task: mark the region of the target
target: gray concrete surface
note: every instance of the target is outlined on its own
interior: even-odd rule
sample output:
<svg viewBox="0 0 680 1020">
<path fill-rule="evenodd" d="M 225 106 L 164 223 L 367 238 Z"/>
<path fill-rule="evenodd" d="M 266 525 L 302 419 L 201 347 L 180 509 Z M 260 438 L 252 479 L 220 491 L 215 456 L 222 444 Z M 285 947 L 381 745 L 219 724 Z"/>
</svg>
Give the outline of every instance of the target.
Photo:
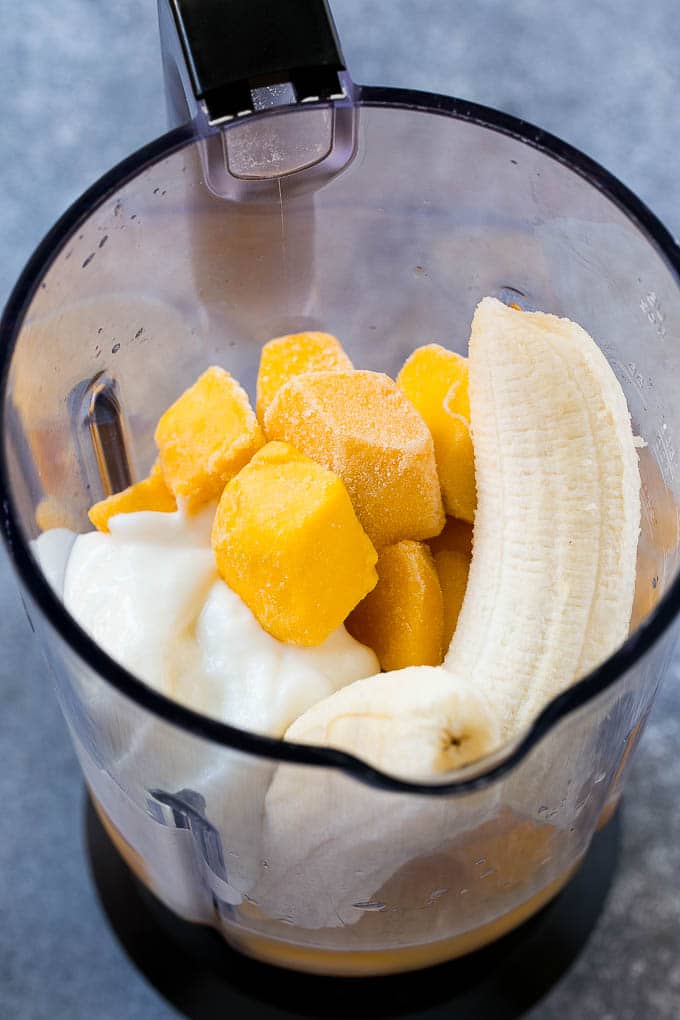
<svg viewBox="0 0 680 1020">
<path fill-rule="evenodd" d="M 349 63 L 356 80 L 448 92 L 493 105 L 545 126 L 599 159 L 641 195 L 675 232 L 680 235 L 680 124 L 679 105 L 680 27 L 675 0 L 508 0 L 477 0 L 331 0 Z M 0 1017 L 28 1020 L 156 1018 L 175 1016 L 132 968 L 103 921 L 83 860 L 80 779 L 74 758 L 3 553 L 0 568 Z M 119 0 L 115 5 L 82 0 L 25 0 L 20 4 L 0 0 L 0 304 L 37 241 L 71 200 L 109 165 L 165 129 L 153 0 Z M 672 1020 L 680 1015 L 680 792 L 680 694 L 677 665 L 669 676 L 633 768 L 627 793 L 621 865 L 607 907 L 583 955 L 531 1016 L 547 1020 L 577 1017 L 581 1020 Z"/>
</svg>

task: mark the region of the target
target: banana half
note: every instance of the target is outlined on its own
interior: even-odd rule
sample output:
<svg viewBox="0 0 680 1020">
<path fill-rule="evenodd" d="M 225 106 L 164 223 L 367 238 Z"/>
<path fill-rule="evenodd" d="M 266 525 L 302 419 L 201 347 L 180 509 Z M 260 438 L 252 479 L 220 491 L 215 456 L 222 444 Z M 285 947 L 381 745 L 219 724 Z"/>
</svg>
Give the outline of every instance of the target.
<svg viewBox="0 0 680 1020">
<path fill-rule="evenodd" d="M 514 736 L 532 721 L 546 703 L 610 655 L 627 637 L 634 593 L 636 553 L 640 524 L 640 479 L 636 447 L 624 393 L 603 354 L 588 334 L 574 322 L 551 315 L 514 310 L 492 298 L 484 298 L 474 314 L 469 349 L 470 398 L 478 503 L 474 527 L 473 556 L 465 598 L 444 666 L 455 678 L 465 678 L 486 696 L 499 721 L 502 739 Z"/>
<path fill-rule="evenodd" d="M 285 739 L 343 749 L 390 773 L 418 780 L 436 777 L 483 756 L 504 740 L 517 736 L 550 700 L 607 657 L 627 636 L 633 600 L 640 519 L 640 479 L 636 446 L 624 393 L 604 355 L 582 327 L 553 315 L 517 311 L 492 298 L 484 298 L 475 311 L 469 347 L 470 402 L 478 501 L 474 527 L 473 557 L 464 602 L 443 668 L 414 667 L 357 681 L 309 709 L 288 729 Z"/>
</svg>

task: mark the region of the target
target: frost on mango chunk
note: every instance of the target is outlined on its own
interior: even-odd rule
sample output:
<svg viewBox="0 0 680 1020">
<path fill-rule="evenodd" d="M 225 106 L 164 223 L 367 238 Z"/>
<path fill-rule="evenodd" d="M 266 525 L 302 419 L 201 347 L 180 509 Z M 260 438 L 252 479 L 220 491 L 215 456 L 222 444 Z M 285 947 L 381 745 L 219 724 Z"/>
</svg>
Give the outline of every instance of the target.
<svg viewBox="0 0 680 1020">
<path fill-rule="evenodd" d="M 436 460 L 445 507 L 448 514 L 472 522 L 476 506 L 476 496 L 473 448 L 469 427 L 470 413 L 468 389 L 468 366 L 467 359 L 436 344 L 431 344 L 416 349 L 406 361 L 397 378 L 397 383 L 428 425 L 434 441 Z"/>
<path fill-rule="evenodd" d="M 117 514 L 145 511 L 174 512 L 177 508 L 175 497 L 165 483 L 158 460 L 154 465 L 148 477 L 109 497 L 94 504 L 88 512 L 89 519 L 96 529 L 103 532 L 109 532 L 108 522 L 111 517 Z"/>
<path fill-rule="evenodd" d="M 242 468 L 266 441 L 245 392 L 227 371 L 218 367 L 210 367 L 189 387 L 162 416 L 157 425 L 155 436 L 164 478 L 176 498 L 181 498 L 189 511 L 194 511 L 203 504 L 219 496 L 226 483 Z"/>
<path fill-rule="evenodd" d="M 451 517 L 447 522 L 441 534 L 429 542 L 443 595 L 444 617 L 444 631 L 443 646 L 446 653 L 455 630 L 466 590 L 472 553 L 472 527 L 468 523 Z"/>
<path fill-rule="evenodd" d="M 380 549 L 377 562 L 378 583 L 349 616 L 346 625 L 351 635 L 376 651 L 382 670 L 397 670 L 409 666 L 440 665 L 443 655 L 443 606 L 441 589 L 431 554 L 426 544 L 408 540 Z"/>
<path fill-rule="evenodd" d="M 392 544 L 402 539 L 424 539 L 437 534 L 445 523 L 432 438 L 424 421 L 394 382 L 385 375 L 369 371 L 348 372 L 318 372 L 293 377 L 278 391 L 265 416 L 265 429 L 268 439 L 288 442 L 341 477 L 347 488 L 359 521 L 376 547 Z"/>
<path fill-rule="evenodd" d="M 377 554 L 358 521 L 345 486 L 337 476 L 284 443 L 271 442 L 258 452 L 241 472 L 227 484 L 218 505 L 212 532 L 212 544 L 219 572 L 227 585 L 243 599 L 266 631 L 283 642 L 304 646 L 318 645 L 343 623 L 349 612 L 375 586 Z"/>
<path fill-rule="evenodd" d="M 257 383 L 257 400 L 256 407 L 258 420 L 263 423 L 266 411 L 280 387 L 293 376 L 316 371 L 351 371 L 353 367 L 352 363 L 339 342 L 333 335 L 322 332 L 305 332 L 278 337 L 271 340 L 262 348 Z"/>
</svg>

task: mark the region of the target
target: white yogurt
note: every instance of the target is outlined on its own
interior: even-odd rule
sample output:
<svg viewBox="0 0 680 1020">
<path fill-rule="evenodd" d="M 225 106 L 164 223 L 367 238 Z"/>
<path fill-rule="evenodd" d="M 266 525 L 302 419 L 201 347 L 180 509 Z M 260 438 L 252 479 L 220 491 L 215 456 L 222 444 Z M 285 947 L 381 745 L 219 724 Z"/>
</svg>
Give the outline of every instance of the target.
<svg viewBox="0 0 680 1020">
<path fill-rule="evenodd" d="M 70 549 L 63 584 L 63 602 L 79 623 L 107 653 L 152 687 L 201 712 L 240 727 L 280 737 L 296 718 L 317 702 L 349 683 L 380 671 L 375 654 L 341 627 L 320 645 L 308 649 L 284 644 L 265 632 L 243 601 L 218 577 L 209 538 L 214 505 L 194 517 L 177 513 L 140 512 L 113 516 L 109 522 L 110 533 L 93 532 L 77 536 Z M 33 545 L 41 566 L 58 592 L 66 544 L 63 533 L 54 541 L 47 532 Z"/>
</svg>

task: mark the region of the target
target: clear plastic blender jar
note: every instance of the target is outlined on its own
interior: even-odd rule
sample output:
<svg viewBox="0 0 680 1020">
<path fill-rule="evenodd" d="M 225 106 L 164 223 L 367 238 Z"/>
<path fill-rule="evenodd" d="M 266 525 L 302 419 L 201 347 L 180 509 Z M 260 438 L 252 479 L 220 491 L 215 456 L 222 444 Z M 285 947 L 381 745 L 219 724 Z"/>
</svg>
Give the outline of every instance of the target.
<svg viewBox="0 0 680 1020">
<path fill-rule="evenodd" d="M 494 111 L 445 97 L 351 84 L 325 3 L 279 5 L 271 23 L 257 16 L 261 4 L 160 3 L 160 16 L 170 120 L 183 123 L 112 170 L 75 203 L 40 245 L 17 285 L 2 319 L 0 361 L 4 429 L 0 455 L 3 533 L 95 805 L 110 835 L 137 876 L 180 917 L 216 927 L 230 943 L 268 962 L 327 973 L 374 974 L 420 967 L 471 951 L 514 927 L 554 896 L 579 865 L 595 831 L 612 813 L 669 657 L 678 605 L 678 383 L 680 379 L 680 252 L 664 228 L 626 188 L 586 157 L 538 129 Z M 355 363 L 394 375 L 414 346 L 435 339 L 464 354 L 472 310 L 484 294 L 576 318 L 597 338 L 625 391 L 636 429 L 648 445 L 640 451 L 644 506 L 631 637 L 605 663 L 551 703 L 522 738 L 442 785 L 417 785 L 396 779 L 338 751 L 297 746 L 236 729 L 168 700 L 108 657 L 71 618 L 31 552 L 31 541 L 54 526 L 86 531 L 88 506 L 146 473 L 154 458 L 153 430 L 160 413 L 208 364 L 221 363 L 253 393 L 261 344 L 273 336 L 309 328 L 337 333 Z M 270 795 L 274 779 L 290 791 L 285 810 Z"/>
</svg>

